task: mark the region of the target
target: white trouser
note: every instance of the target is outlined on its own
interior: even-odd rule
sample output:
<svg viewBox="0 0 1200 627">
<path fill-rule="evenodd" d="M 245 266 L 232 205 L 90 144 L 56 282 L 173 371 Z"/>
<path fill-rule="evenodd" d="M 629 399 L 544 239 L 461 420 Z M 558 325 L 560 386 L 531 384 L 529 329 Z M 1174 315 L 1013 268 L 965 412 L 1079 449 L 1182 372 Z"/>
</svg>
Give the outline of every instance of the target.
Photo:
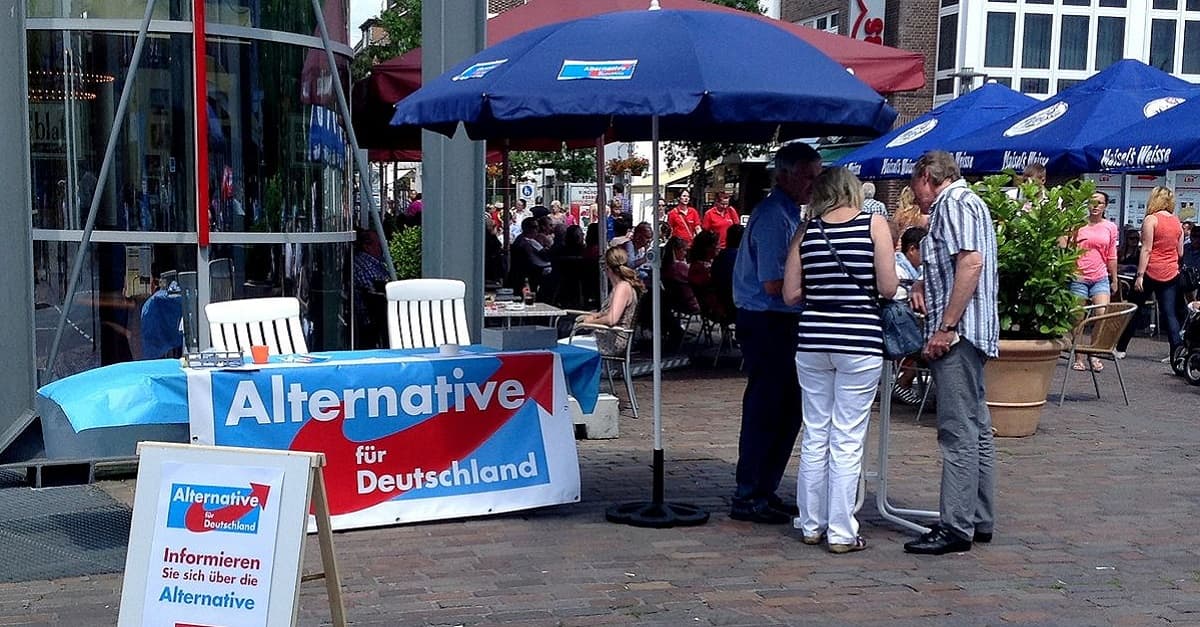
<svg viewBox="0 0 1200 627">
<path fill-rule="evenodd" d="M 881 373 L 882 357 L 826 353 L 796 352 L 797 377 L 803 392 L 803 431 L 796 501 L 801 512 L 796 525 L 807 536 L 815 536 L 825 530 L 830 544 L 849 544 L 855 541 L 859 527 L 853 512 L 870 412 Z"/>
</svg>

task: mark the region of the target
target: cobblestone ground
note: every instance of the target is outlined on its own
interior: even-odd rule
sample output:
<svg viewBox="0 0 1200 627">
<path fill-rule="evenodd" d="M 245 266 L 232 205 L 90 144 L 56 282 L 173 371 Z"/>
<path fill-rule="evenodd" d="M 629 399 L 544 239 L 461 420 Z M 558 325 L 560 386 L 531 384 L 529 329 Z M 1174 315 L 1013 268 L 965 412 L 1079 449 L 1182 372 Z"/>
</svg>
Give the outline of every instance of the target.
<svg viewBox="0 0 1200 627">
<path fill-rule="evenodd" d="M 999 440 L 998 524 L 995 542 L 958 556 L 907 556 L 901 545 L 913 536 L 883 521 L 873 510 L 874 482 L 868 482 L 868 503 L 860 517 L 871 549 L 839 557 L 802 543 L 790 528 L 759 526 L 728 519 L 743 379 L 732 367 L 671 372 L 665 381 L 663 407 L 668 499 L 697 503 L 713 512 L 707 526 L 650 531 L 606 523 L 603 512 L 611 504 L 650 497 L 650 381 L 640 380 L 637 389 L 646 409 L 643 419 L 623 418 L 618 440 L 579 442 L 584 497 L 582 503 L 514 515 L 342 533 L 335 537 L 350 619 L 357 625 L 760 625 L 783 624 L 995 625 L 1200 624 L 1200 544 L 1195 540 L 1200 484 L 1197 480 L 1197 389 L 1172 376 L 1158 360 L 1166 346 L 1139 339 L 1124 364 L 1133 407 L 1124 407 L 1111 365 L 1101 374 L 1105 399 L 1095 400 L 1085 374 L 1074 379 L 1064 408 L 1049 407 L 1036 437 Z M 104 576 L 0 585 L 0 624 L 104 625 L 116 622 L 120 575 Z M 932 418 L 916 423 L 909 409 L 893 418 L 890 493 L 901 506 L 935 508 L 940 464 Z M 323 585 L 316 581 L 301 587 L 301 625 L 329 622 Z M 117 497 L 129 499 L 131 480 L 104 484 Z M 320 567 L 312 541 L 305 557 L 310 571 Z M 874 428 L 868 448 L 871 469 L 875 466 Z M 794 465 L 784 482 L 794 487 Z"/>
</svg>

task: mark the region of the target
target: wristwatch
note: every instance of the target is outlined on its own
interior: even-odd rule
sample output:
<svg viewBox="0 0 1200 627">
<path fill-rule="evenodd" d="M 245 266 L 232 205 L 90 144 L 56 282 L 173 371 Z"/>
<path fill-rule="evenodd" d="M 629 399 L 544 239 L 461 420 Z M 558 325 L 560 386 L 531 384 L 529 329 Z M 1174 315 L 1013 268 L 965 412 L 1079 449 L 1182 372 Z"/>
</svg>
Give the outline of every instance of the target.
<svg viewBox="0 0 1200 627">
<path fill-rule="evenodd" d="M 942 324 L 938 329 L 939 332 L 953 332 L 957 333 L 958 329 L 958 324 L 950 325 Z"/>
</svg>

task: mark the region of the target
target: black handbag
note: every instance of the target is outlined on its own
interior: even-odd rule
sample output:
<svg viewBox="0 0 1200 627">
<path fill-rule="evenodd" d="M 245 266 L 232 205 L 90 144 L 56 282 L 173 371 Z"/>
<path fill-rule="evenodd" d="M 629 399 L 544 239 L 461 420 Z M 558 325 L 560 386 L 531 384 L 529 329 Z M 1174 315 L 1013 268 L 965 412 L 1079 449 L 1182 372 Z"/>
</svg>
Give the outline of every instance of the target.
<svg viewBox="0 0 1200 627">
<path fill-rule="evenodd" d="M 889 359 L 901 359 L 921 350 L 924 345 L 924 335 L 922 326 L 907 303 L 879 298 L 874 290 L 862 284 L 845 266 L 825 233 L 822 222 L 818 217 L 817 225 L 823 239 L 842 272 L 871 298 L 879 310 L 882 325 L 883 347 L 884 356 Z"/>
</svg>

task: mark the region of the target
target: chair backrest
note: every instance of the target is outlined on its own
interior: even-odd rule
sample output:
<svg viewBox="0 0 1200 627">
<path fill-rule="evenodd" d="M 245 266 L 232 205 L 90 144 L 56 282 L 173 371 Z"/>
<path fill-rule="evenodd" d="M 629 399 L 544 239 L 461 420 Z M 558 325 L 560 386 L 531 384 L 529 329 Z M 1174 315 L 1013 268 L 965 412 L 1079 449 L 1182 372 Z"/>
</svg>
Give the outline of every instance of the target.
<svg viewBox="0 0 1200 627">
<path fill-rule="evenodd" d="M 410 279 L 390 282 L 386 285 L 388 330 L 390 348 L 435 348 L 443 344 L 470 345 L 471 341 L 465 311 L 465 295 L 466 287 L 464 281 L 449 279 Z"/>
<path fill-rule="evenodd" d="M 300 305 L 297 299 L 288 297 L 245 299 L 206 304 L 205 311 L 209 322 L 212 344 L 215 349 L 244 352 L 252 345 L 267 345 L 271 354 L 304 353 L 308 351 L 300 321 Z"/>
<path fill-rule="evenodd" d="M 1138 308 L 1137 304 L 1124 302 L 1116 302 L 1104 305 L 1093 305 L 1082 308 L 1087 317 L 1078 322 L 1072 333 L 1077 349 L 1086 349 L 1096 351 L 1111 351 L 1115 349 L 1120 338 Z M 1084 335 L 1090 335 L 1090 343 L 1083 344 Z"/>
<path fill-rule="evenodd" d="M 220 258 L 209 261 L 210 287 L 210 302 L 220 302 L 232 300 L 234 296 L 233 271 L 232 259 L 226 258 Z"/>
</svg>

